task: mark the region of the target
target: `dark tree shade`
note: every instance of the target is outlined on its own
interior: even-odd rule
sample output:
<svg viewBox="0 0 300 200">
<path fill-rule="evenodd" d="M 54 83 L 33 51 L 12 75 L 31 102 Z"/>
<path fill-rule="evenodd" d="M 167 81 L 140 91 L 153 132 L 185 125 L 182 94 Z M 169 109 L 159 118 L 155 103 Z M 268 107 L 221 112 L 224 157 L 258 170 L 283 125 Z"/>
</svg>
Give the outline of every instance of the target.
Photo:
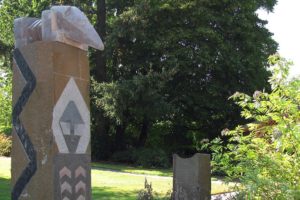
<svg viewBox="0 0 300 200">
<path fill-rule="evenodd" d="M 157 93 L 164 98 L 172 109 L 151 121 L 151 113 L 144 112 L 144 117 L 137 119 L 132 119 L 132 123 L 141 130 L 139 137 L 143 144 L 145 139 L 145 126 L 150 132 L 151 126 L 157 120 L 164 120 L 171 121 L 173 125 L 169 128 L 169 138 L 178 135 L 183 138 L 192 137 L 200 139 L 207 137 L 212 138 L 220 134 L 222 128 L 231 127 L 240 121 L 239 110 L 227 99 L 236 91 L 241 91 L 249 94 L 258 89 L 269 89 L 267 79 L 269 74 L 266 69 L 268 56 L 276 52 L 277 44 L 271 37 L 272 35 L 265 27 L 266 22 L 259 19 L 256 13 L 257 9 L 262 8 L 271 11 L 276 1 L 258 1 L 208 0 L 167 0 L 159 1 L 139 0 L 132 4 L 120 3 L 117 7 L 111 7 L 110 14 L 111 22 L 107 39 L 108 71 L 109 78 L 114 81 L 131 80 L 135 77 L 145 77 L 153 72 L 168 75 Z M 141 110 L 154 110 L 154 104 L 149 104 Z M 141 111 L 134 109 L 132 116 L 138 115 Z M 181 134 L 174 134 L 180 129 Z M 117 6 L 117 3 L 109 5 Z M 137 108 L 135 104 L 132 108 Z"/>
</svg>

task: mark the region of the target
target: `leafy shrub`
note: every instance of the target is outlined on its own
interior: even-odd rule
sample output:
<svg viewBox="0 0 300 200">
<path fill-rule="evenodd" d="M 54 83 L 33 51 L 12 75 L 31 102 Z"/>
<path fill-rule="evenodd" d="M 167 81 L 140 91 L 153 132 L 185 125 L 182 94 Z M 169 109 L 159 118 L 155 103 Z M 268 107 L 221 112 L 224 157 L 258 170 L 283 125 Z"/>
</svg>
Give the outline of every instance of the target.
<svg viewBox="0 0 300 200">
<path fill-rule="evenodd" d="M 126 163 L 135 164 L 137 159 L 136 160 L 135 154 L 135 150 L 128 150 L 124 151 L 120 151 L 113 154 L 111 158 L 112 161 L 117 162 Z"/>
<path fill-rule="evenodd" d="M 11 137 L 9 136 L 4 135 L 6 134 L 1 134 L 0 132 L 0 156 L 9 156 L 11 151 L 12 144 Z"/>
<path fill-rule="evenodd" d="M 146 167 L 157 167 L 166 168 L 170 166 L 170 162 L 167 155 L 163 150 L 159 149 L 155 149 L 143 148 L 145 149 L 140 149 L 136 150 L 135 155 L 136 159 L 136 164 L 139 165 Z"/>
<path fill-rule="evenodd" d="M 241 185 L 238 186 L 239 194 L 244 196 L 247 199 L 300 199 L 300 103 L 300 80 L 287 81 L 289 63 L 277 56 L 272 56 L 269 61 L 273 66 L 273 76 L 269 79 L 272 89 L 271 93 L 256 91 L 252 97 L 241 93 L 236 93 L 232 97 L 242 109 L 241 115 L 252 122 L 243 126 L 239 126 L 234 130 L 225 130 L 222 134 L 228 138 L 228 144 L 224 146 L 223 141 L 219 138 L 208 144 L 213 152 L 212 156 L 215 166 L 227 173 L 229 181 L 239 180 Z"/>
<path fill-rule="evenodd" d="M 138 195 L 137 200 L 157 200 L 155 199 L 164 200 L 171 200 L 172 198 L 172 193 L 173 192 L 169 191 L 164 195 L 164 197 L 158 197 L 158 195 L 154 192 L 153 191 L 152 185 L 148 183 L 146 178 L 145 177 L 144 189 L 140 190 L 138 193 Z"/>
<path fill-rule="evenodd" d="M 153 200 L 154 198 L 153 191 L 151 183 L 150 184 L 148 183 L 146 178 L 145 177 L 144 189 L 140 190 L 138 193 L 138 195 L 137 200 Z"/>
<path fill-rule="evenodd" d="M 164 151 L 160 149 L 143 148 L 141 149 L 133 149 L 125 151 L 119 152 L 114 153 L 111 159 L 112 161 L 116 162 L 120 162 L 129 163 L 145 167 L 150 167 L 165 168 L 170 167 L 170 161 L 167 155 Z"/>
</svg>

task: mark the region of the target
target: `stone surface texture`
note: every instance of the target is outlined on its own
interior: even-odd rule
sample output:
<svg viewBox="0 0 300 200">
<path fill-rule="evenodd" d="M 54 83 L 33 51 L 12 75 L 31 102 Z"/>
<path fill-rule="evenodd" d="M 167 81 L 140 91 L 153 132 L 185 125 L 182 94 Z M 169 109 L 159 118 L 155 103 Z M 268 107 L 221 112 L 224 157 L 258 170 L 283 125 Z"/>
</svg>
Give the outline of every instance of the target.
<svg viewBox="0 0 300 200">
<path fill-rule="evenodd" d="M 43 11 L 42 16 L 42 32 L 43 40 L 52 41 L 60 41 L 83 49 L 87 49 L 87 45 L 96 49 L 103 50 L 104 46 L 98 34 L 87 18 L 84 13 L 77 8 L 72 6 L 54 6 L 49 10 Z"/>
<path fill-rule="evenodd" d="M 174 153 L 173 158 L 173 190 L 174 200 L 211 200 L 211 176 L 210 161 L 210 157 L 208 154 L 204 154 L 196 153 L 193 157 L 189 158 L 182 158 Z"/>
<path fill-rule="evenodd" d="M 89 155 L 81 154 L 60 154 L 55 157 L 55 175 L 54 179 L 57 184 L 55 184 L 55 190 L 54 194 L 56 195 L 54 199 L 58 199 L 65 200 L 63 199 L 76 200 L 82 198 L 85 200 L 91 200 L 91 177 L 89 171 L 91 170 L 89 165 L 90 161 Z"/>
<path fill-rule="evenodd" d="M 68 183 L 71 185 L 71 194 L 66 194 L 69 199 L 75 200 L 76 192 L 79 194 L 77 198 L 90 200 L 90 162 L 89 129 L 80 127 L 78 124 L 89 123 L 89 72 L 87 52 L 69 45 L 57 42 L 36 42 L 18 49 L 26 61 L 36 80 L 36 84 L 29 96 L 19 116 L 20 122 L 23 126 L 34 148 L 36 159 L 36 170 L 31 178 L 20 182 L 23 187 L 21 195 L 16 199 L 25 200 L 55 200 L 62 199 L 63 192 L 69 191 Z M 19 180 L 30 160 L 27 152 L 25 151 L 27 147 L 22 144 L 19 136 L 15 131 L 20 129 L 15 126 L 13 130 L 12 167 L 12 186 L 13 188 Z M 66 87 L 70 81 L 77 86 L 77 94 L 80 94 L 81 101 L 73 104 L 71 99 L 67 99 L 67 106 L 62 111 L 62 115 L 55 120 L 54 109 L 61 97 Z M 14 63 L 13 70 L 13 105 L 16 106 L 24 93 L 24 89 L 27 82 L 15 61 Z M 52 128 L 55 121 L 67 124 L 57 125 L 68 135 L 78 136 L 79 140 L 69 144 L 74 138 L 64 139 L 72 150 L 63 153 L 59 151 L 57 141 Z M 64 184 L 59 177 L 61 174 L 66 177 L 70 174 L 72 180 Z M 76 120 L 70 117 L 70 112 L 77 112 Z M 80 140 L 85 135 L 84 144 L 80 143 Z M 73 149 L 81 149 L 77 152 Z M 77 110 L 74 111 L 74 104 Z M 64 162 L 60 161 L 65 157 Z M 75 180 L 77 174 L 79 178 Z M 64 191 L 59 191 L 59 189 L 64 189 Z M 57 188 L 58 184 L 62 187 Z M 70 161 L 74 159 L 74 163 Z"/>
<path fill-rule="evenodd" d="M 103 51 L 104 47 L 102 40 L 83 12 L 81 12 L 78 8 L 71 6 L 54 6 L 47 10 L 43 11 L 41 19 L 25 17 L 15 19 L 14 23 L 15 43 L 15 47 L 18 48 L 37 41 L 56 41 L 71 45 L 84 50 L 88 50 L 89 46 Z"/>
<path fill-rule="evenodd" d="M 33 42 L 42 40 L 41 20 L 37 18 L 23 17 L 21 18 L 17 18 L 14 22 L 14 27 L 15 43 L 15 47 L 18 48 L 19 48 L 28 44 L 33 43 Z"/>
</svg>

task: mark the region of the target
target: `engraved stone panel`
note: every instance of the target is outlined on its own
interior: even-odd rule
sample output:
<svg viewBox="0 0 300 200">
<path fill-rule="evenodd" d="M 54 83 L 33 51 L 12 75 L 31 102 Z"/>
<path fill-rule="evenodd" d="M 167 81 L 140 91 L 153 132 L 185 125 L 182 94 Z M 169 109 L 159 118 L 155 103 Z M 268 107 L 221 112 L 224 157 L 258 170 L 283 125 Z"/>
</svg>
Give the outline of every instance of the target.
<svg viewBox="0 0 300 200">
<path fill-rule="evenodd" d="M 70 153 L 74 153 L 76 151 L 82 132 L 80 132 L 85 130 L 80 130 L 80 126 L 83 126 L 84 122 L 82 119 L 80 114 L 74 101 L 70 101 L 67 106 L 61 118 L 60 119 L 60 125 Z"/>
<path fill-rule="evenodd" d="M 90 122 L 89 111 L 87 106 L 73 78 L 70 79 L 58 101 L 54 108 L 52 126 L 54 137 L 60 153 L 85 153 L 87 149 L 89 143 L 90 137 Z"/>
<path fill-rule="evenodd" d="M 55 186 L 55 200 L 62 200 L 66 199 L 75 200 L 90 200 L 91 198 L 90 190 L 91 186 L 91 179 L 90 168 L 88 163 L 90 163 L 90 159 L 88 155 L 82 154 L 58 154 L 55 158 L 55 182 L 57 183 Z"/>
</svg>

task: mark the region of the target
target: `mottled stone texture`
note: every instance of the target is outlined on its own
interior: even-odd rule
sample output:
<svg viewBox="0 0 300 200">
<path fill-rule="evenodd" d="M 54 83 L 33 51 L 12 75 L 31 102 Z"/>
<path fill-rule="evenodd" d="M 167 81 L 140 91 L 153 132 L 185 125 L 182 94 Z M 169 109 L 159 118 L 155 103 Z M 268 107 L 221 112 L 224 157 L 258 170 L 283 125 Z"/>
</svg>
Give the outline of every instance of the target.
<svg viewBox="0 0 300 200">
<path fill-rule="evenodd" d="M 182 158 L 177 155 L 173 155 L 173 200 L 211 200 L 211 180 L 210 161 L 210 157 L 208 154 L 204 154 L 196 153 L 193 157 L 189 158 Z"/>
<path fill-rule="evenodd" d="M 15 46 L 16 48 L 20 48 L 28 44 L 38 41 L 56 41 L 64 43 L 87 51 L 89 46 L 103 51 L 104 47 L 103 43 L 97 32 L 87 18 L 84 13 L 77 8 L 73 6 L 53 6 L 48 10 L 44 10 L 42 13 L 42 19 L 25 17 L 18 18 L 14 20 Z"/>
<path fill-rule="evenodd" d="M 55 184 L 55 190 L 54 194 L 56 195 L 54 199 L 58 199 L 65 200 L 63 199 L 78 200 L 83 199 L 87 200 L 91 200 L 90 187 L 91 189 L 91 179 L 89 171 L 90 171 L 90 160 L 88 156 L 83 154 L 60 154 L 55 157 Z"/>
<path fill-rule="evenodd" d="M 20 67 L 20 65 L 25 65 L 16 56 L 13 68 L 13 98 L 15 126 L 13 130 L 12 169 L 12 200 L 57 200 L 66 195 L 64 200 L 71 199 L 91 199 L 90 168 L 89 121 L 89 72 L 87 52 L 77 48 L 58 42 L 36 42 L 25 46 L 17 50 L 26 62 L 30 70 Z M 66 144 L 71 150 L 66 153 L 59 152 L 56 138 L 53 132 L 53 125 L 56 121 L 61 122 L 58 126 L 64 134 L 62 138 L 66 138 Z M 61 97 L 66 87 L 71 82 L 77 99 L 74 100 Z M 62 110 L 63 116 L 56 116 L 53 112 L 58 101 L 64 101 L 67 106 Z M 70 170 L 71 181 L 69 182 L 71 189 L 65 184 L 61 183 L 60 175 L 69 174 L 68 170 Z M 30 162 L 36 158 L 36 170 L 31 166 L 32 176 L 27 176 L 26 168 Z M 27 71 L 31 71 L 35 79 L 35 85 L 28 86 L 29 78 L 23 73 Z M 33 146 L 33 151 L 26 151 L 29 145 L 24 145 L 23 139 L 29 141 Z M 56 186 L 63 185 L 64 193 Z M 73 119 L 71 114 L 76 112 L 77 116 Z M 21 194 L 17 195 L 17 190 L 21 190 Z M 67 181 L 66 177 L 62 177 L 63 181 Z M 30 178 L 19 179 L 23 176 Z M 64 194 L 69 191 L 71 194 Z M 85 143 L 82 148 L 81 143 Z M 23 101 L 23 105 L 19 104 Z M 76 153 L 75 149 L 79 149 Z"/>
</svg>

